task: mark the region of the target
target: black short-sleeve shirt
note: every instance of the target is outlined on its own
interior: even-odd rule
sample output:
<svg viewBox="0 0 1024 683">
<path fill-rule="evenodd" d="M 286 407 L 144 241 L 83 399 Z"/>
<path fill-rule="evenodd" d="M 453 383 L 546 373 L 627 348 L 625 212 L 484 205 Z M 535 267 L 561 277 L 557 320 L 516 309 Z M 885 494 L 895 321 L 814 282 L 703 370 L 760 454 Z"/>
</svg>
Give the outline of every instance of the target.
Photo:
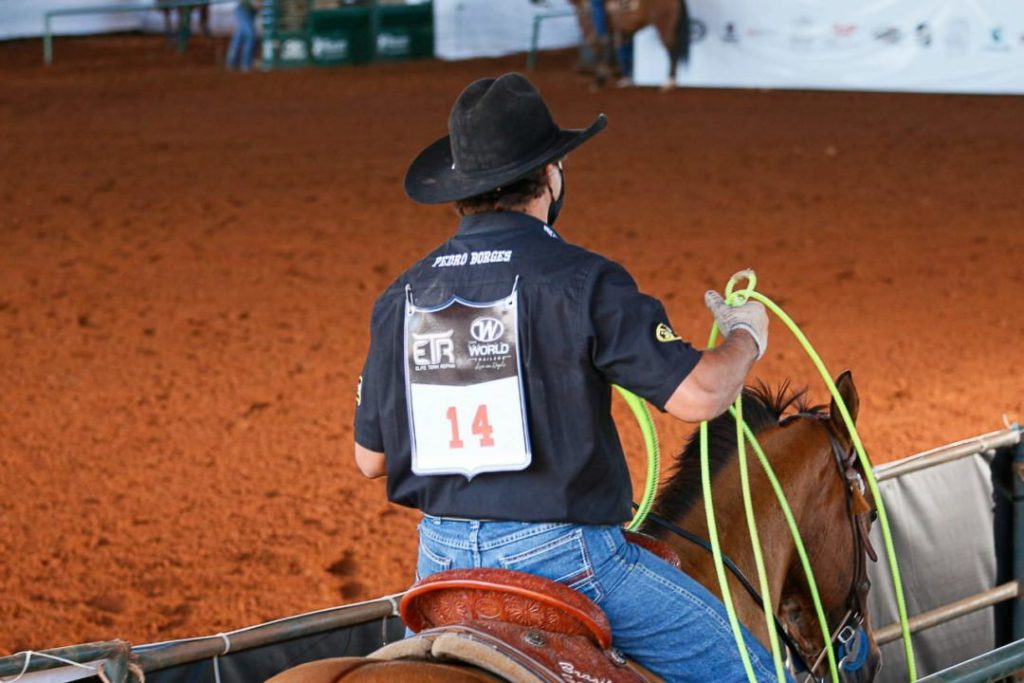
<svg viewBox="0 0 1024 683">
<path fill-rule="evenodd" d="M 620 264 L 562 240 L 549 226 L 523 213 L 501 212 L 463 217 L 458 233 L 402 274 L 377 300 L 372 313 L 370 349 L 363 370 L 355 422 L 355 439 L 362 447 L 386 453 L 388 499 L 439 516 L 616 525 L 631 517 L 630 479 L 618 434 L 611 416 L 611 384 L 620 384 L 660 409 L 700 359 L 700 352 L 674 335 L 661 302 L 640 292 L 632 278 Z M 454 297 L 481 303 L 508 296 L 515 285 L 518 295 L 518 336 L 532 463 L 523 471 L 480 474 L 470 479 L 462 475 L 415 476 L 411 469 L 410 430 L 405 391 L 404 314 L 407 288 L 414 292 L 417 307 L 443 305 Z"/>
</svg>

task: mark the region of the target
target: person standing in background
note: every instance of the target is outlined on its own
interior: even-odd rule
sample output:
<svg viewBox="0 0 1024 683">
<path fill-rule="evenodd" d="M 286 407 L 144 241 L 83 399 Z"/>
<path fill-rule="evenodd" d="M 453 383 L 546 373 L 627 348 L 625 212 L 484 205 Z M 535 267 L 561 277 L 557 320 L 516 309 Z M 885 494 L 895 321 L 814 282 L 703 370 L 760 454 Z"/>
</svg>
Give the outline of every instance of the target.
<svg viewBox="0 0 1024 683">
<path fill-rule="evenodd" d="M 225 65 L 227 69 L 238 69 L 244 72 L 249 71 L 252 64 L 255 38 L 255 18 L 258 6 L 254 0 L 240 0 L 234 12 L 235 24 L 228 50 Z"/>
</svg>

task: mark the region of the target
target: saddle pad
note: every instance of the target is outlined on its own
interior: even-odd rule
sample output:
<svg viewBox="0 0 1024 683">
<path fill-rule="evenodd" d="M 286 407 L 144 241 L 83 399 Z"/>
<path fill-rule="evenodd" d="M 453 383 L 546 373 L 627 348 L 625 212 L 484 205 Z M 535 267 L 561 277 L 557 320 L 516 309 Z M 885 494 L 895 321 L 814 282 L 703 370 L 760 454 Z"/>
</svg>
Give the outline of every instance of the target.
<svg viewBox="0 0 1024 683">
<path fill-rule="evenodd" d="M 414 637 L 387 646 L 371 654 L 373 659 L 423 658 L 424 654 L 439 661 L 457 661 L 480 668 L 513 683 L 564 683 L 568 681 L 600 681 L 604 683 L 647 683 L 648 680 L 624 664 L 615 663 L 610 656 L 585 637 L 545 631 L 503 622 L 479 621 L 459 625 L 429 629 Z"/>
</svg>

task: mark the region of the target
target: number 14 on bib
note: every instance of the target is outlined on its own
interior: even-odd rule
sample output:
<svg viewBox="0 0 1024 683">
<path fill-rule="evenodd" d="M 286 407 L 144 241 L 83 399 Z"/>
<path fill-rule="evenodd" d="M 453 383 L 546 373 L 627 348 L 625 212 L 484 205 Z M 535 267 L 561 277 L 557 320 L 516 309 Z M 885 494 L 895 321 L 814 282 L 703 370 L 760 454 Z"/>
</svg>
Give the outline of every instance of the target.
<svg viewBox="0 0 1024 683">
<path fill-rule="evenodd" d="M 530 465 L 531 460 L 520 363 L 517 318 L 517 297 L 515 289 L 509 297 L 489 303 L 470 302 L 456 297 L 439 307 L 421 308 L 413 304 L 411 292 L 407 291 L 405 323 L 405 374 L 412 449 L 412 471 L 419 475 L 462 474 L 470 478 L 480 473 L 523 470 Z"/>
</svg>

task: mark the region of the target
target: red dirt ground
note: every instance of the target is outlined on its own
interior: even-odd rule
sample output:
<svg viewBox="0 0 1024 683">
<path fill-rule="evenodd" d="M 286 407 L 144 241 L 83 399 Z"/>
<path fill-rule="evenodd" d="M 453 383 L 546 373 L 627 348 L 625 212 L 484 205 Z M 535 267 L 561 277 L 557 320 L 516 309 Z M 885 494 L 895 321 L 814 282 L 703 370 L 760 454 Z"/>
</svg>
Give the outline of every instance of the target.
<svg viewBox="0 0 1024 683">
<path fill-rule="evenodd" d="M 408 63 L 349 69 L 230 74 L 216 68 L 221 43 L 202 43 L 186 57 L 175 56 L 158 38 L 129 37 L 56 41 L 57 66 L 41 68 L 39 42 L 0 45 L 0 477 L 0 653 L 121 636 L 136 643 L 233 629 L 267 619 L 402 590 L 412 575 L 415 513 L 386 503 L 383 482 L 362 480 L 351 462 L 354 391 L 367 343 L 367 322 L 373 298 L 402 268 L 444 238 L 456 222 L 449 209 L 416 207 L 404 197 L 400 181 L 411 157 L 444 131 L 448 108 L 459 90 L 473 78 L 521 68 L 524 59 Z M 860 430 L 877 463 L 1002 426 L 1002 415 L 1020 416 L 1024 402 L 1022 218 L 1024 98 L 695 90 L 590 92 L 565 53 L 543 56 L 536 80 L 564 126 L 584 126 L 601 110 L 611 117 L 607 132 L 575 153 L 567 168 L 568 202 L 559 226 L 570 239 L 624 262 L 646 290 L 664 299 L 677 330 L 701 344 L 711 323 L 701 296 L 741 267 L 756 267 L 762 290 L 790 310 L 835 372 L 852 367 L 862 398 Z M 820 386 L 795 345 L 776 324 L 767 357 L 755 368 L 755 377 Z M 691 428 L 661 418 L 662 442 L 675 448 Z M 637 454 L 641 440 L 627 425 L 627 446 Z M 642 478 L 642 459 L 635 455 L 634 482 Z"/>
</svg>

